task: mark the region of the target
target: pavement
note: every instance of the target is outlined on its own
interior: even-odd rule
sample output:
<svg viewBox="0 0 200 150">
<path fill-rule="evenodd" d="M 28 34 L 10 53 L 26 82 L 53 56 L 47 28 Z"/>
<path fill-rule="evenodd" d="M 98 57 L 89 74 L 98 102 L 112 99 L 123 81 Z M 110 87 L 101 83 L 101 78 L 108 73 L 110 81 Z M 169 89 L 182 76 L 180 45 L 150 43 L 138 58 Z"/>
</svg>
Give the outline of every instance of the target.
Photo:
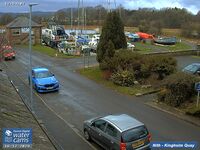
<svg viewBox="0 0 200 150">
<path fill-rule="evenodd" d="M 43 94 L 34 93 L 34 109 L 35 113 L 42 121 L 49 134 L 53 137 L 58 145 L 64 149 L 78 149 L 82 150 L 93 149 L 102 149 L 94 143 L 90 144 L 83 140 L 83 132 L 82 134 L 83 121 L 97 116 L 120 113 L 125 113 L 130 115 L 143 122 L 147 127 L 153 136 L 152 141 L 196 141 L 200 144 L 199 132 L 200 134 L 200 127 L 197 126 L 178 118 L 175 116 L 148 106 L 144 104 L 151 101 L 154 99 L 153 95 L 148 95 L 140 97 L 128 96 L 123 95 L 96 83 L 76 73 L 76 69 L 84 66 L 83 58 L 69 59 L 59 59 L 46 56 L 37 52 L 33 52 L 33 66 L 41 66 L 48 67 L 56 76 L 60 82 L 61 88 L 59 92 Z M 10 71 L 9 75 L 13 80 L 18 88 L 21 95 L 28 101 L 28 83 L 27 76 L 29 60 L 28 49 L 16 49 L 17 53 L 16 60 L 6 62 L 7 66 Z M 95 56 L 90 58 L 90 65 L 96 64 Z M 184 58 L 180 60 L 185 61 Z M 193 57 L 189 58 L 193 60 Z"/>
<path fill-rule="evenodd" d="M 146 104 L 161 111 L 168 113 L 177 117 L 178 118 L 190 123 L 200 127 L 200 118 L 195 117 L 184 114 L 186 113 L 184 112 L 179 109 L 175 108 L 163 103 L 155 101 L 149 101 L 151 102 L 147 102 Z"/>
<path fill-rule="evenodd" d="M 16 93 L 15 89 L 11 84 L 5 71 L 1 72 L 0 73 L 0 112 L 1 110 L 0 117 L 0 133 L 2 133 L 2 129 L 5 128 L 32 128 L 33 134 L 33 140 L 32 149 L 35 150 L 55 150 L 54 146 L 49 139 L 34 117 L 27 108 L 24 104 L 17 92 Z M 3 71 L 4 69 L 1 63 L 0 67 Z M 0 150 L 2 147 L 2 142 L 0 142 Z M 0 141 L 2 141 L 1 137 L 0 135 Z"/>
</svg>

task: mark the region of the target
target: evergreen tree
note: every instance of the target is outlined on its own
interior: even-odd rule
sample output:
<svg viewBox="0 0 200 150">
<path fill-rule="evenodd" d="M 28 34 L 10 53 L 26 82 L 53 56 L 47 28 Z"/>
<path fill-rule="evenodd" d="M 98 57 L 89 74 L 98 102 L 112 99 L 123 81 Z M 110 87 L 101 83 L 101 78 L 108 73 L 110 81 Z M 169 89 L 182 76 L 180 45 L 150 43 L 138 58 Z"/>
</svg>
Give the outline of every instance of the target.
<svg viewBox="0 0 200 150">
<path fill-rule="evenodd" d="M 106 57 L 111 58 L 113 57 L 115 52 L 115 48 L 113 42 L 110 40 L 109 40 L 106 51 Z"/>
<path fill-rule="evenodd" d="M 99 43 L 97 47 L 97 60 L 99 63 L 103 62 L 103 61 L 106 57 L 111 58 L 114 54 L 114 50 L 113 52 L 112 48 L 109 48 L 113 43 L 115 49 L 127 48 L 127 44 L 126 39 L 124 32 L 124 26 L 122 21 L 120 18 L 119 13 L 118 13 L 114 11 L 109 13 L 108 12 L 106 19 L 102 28 L 102 31 Z M 111 42 L 109 42 L 110 40 Z M 112 42 L 112 44 L 110 43 Z M 112 51 L 109 51 L 110 50 Z"/>
</svg>

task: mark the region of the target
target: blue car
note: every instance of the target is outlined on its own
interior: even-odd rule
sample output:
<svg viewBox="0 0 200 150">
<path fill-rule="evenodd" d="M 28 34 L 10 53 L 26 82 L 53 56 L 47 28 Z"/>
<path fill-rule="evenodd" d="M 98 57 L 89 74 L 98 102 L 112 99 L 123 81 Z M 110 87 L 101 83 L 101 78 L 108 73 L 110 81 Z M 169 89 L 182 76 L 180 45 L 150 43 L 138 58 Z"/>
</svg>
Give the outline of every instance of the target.
<svg viewBox="0 0 200 150">
<path fill-rule="evenodd" d="M 182 71 L 187 73 L 196 75 L 200 75 L 200 63 L 193 63 L 185 67 Z"/>
<path fill-rule="evenodd" d="M 55 78 L 54 74 L 52 74 L 47 68 L 43 68 L 39 67 L 37 68 L 33 68 L 32 71 L 32 80 L 33 86 L 37 92 L 45 92 L 58 91 L 59 89 L 59 83 L 57 79 Z M 30 78 L 29 76 L 29 80 L 30 82 Z"/>
</svg>

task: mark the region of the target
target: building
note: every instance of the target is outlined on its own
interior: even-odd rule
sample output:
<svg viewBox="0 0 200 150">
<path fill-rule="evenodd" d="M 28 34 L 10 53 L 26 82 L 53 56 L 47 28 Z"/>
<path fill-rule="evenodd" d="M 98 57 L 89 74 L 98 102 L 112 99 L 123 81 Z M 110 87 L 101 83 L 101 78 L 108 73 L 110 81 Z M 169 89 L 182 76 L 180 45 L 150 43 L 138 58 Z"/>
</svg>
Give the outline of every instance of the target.
<svg viewBox="0 0 200 150">
<path fill-rule="evenodd" d="M 25 17 L 18 17 L 7 25 L 6 26 L 6 35 L 7 39 L 12 45 L 17 44 L 28 44 L 29 40 L 29 18 Z M 40 44 L 41 42 L 41 40 L 42 26 L 33 21 L 32 22 L 32 43 L 35 44 Z"/>
</svg>

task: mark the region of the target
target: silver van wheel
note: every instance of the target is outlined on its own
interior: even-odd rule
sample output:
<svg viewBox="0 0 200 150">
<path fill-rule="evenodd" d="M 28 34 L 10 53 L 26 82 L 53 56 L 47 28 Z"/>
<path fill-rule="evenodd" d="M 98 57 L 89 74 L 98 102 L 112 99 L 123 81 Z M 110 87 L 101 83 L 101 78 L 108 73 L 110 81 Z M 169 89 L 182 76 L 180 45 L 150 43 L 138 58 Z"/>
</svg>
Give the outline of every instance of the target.
<svg viewBox="0 0 200 150">
<path fill-rule="evenodd" d="M 87 130 L 84 130 L 84 135 L 85 139 L 89 141 L 90 140 L 90 136 Z"/>
</svg>

